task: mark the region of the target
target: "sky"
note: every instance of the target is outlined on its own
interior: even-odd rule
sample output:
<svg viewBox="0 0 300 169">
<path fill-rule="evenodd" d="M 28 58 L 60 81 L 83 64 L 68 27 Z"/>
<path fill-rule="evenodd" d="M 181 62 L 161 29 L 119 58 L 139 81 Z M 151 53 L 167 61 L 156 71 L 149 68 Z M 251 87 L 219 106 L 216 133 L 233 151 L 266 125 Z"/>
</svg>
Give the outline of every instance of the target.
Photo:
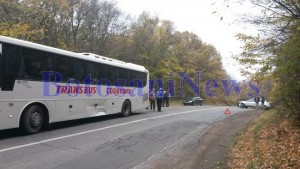
<svg viewBox="0 0 300 169">
<path fill-rule="evenodd" d="M 134 17 L 138 17 L 143 11 L 149 12 L 151 15 L 156 16 L 163 20 L 169 20 L 173 22 L 176 30 L 193 32 L 199 36 L 201 40 L 208 44 L 213 45 L 220 53 L 222 57 L 223 66 L 233 80 L 244 80 L 239 71 L 239 65 L 232 57 L 232 55 L 236 55 L 242 52 L 242 43 L 233 36 L 238 32 L 243 32 L 244 26 L 233 22 L 236 20 L 238 11 L 233 11 L 222 6 L 222 3 L 213 5 L 211 0 L 171 0 L 116 0 L 121 11 Z M 212 13 L 218 9 L 218 13 Z M 242 11 L 244 9 L 238 8 Z"/>
</svg>

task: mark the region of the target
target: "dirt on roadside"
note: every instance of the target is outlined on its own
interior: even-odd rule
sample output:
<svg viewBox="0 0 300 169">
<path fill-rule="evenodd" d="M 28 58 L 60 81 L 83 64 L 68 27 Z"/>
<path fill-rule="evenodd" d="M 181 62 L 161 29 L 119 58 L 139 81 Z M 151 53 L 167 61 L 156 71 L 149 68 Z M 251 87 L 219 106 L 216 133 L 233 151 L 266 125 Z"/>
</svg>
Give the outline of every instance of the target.
<svg viewBox="0 0 300 169">
<path fill-rule="evenodd" d="M 227 149 L 231 143 L 234 139 L 236 134 L 246 127 L 246 124 L 250 122 L 263 112 L 255 110 L 250 110 L 232 115 L 227 116 L 231 116 L 221 121 L 216 122 L 206 129 L 204 134 L 199 134 L 199 132 L 195 131 L 181 139 L 177 140 L 173 145 L 166 148 L 159 153 L 152 157 L 148 159 L 143 163 L 135 167 L 135 169 L 143 168 L 144 169 L 192 169 L 227 168 L 226 164 L 227 156 Z"/>
</svg>

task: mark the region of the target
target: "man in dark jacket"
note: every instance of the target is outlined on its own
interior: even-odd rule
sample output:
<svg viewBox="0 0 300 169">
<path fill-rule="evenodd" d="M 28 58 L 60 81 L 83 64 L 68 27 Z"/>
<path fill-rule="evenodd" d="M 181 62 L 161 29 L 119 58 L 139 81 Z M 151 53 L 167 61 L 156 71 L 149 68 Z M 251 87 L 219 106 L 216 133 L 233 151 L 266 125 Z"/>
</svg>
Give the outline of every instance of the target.
<svg viewBox="0 0 300 169">
<path fill-rule="evenodd" d="M 163 108 L 165 104 L 166 107 L 169 107 L 169 99 L 170 95 L 168 91 L 164 91 L 163 102 Z"/>
<path fill-rule="evenodd" d="M 259 97 L 255 97 L 254 100 L 254 101 L 256 104 L 256 109 L 260 108 L 259 107 L 259 103 L 260 99 Z"/>
<path fill-rule="evenodd" d="M 261 98 L 261 108 L 262 110 L 266 107 L 264 107 L 265 97 L 263 95 Z"/>
<path fill-rule="evenodd" d="M 150 107 L 151 111 L 155 111 L 155 89 L 154 88 L 150 91 L 149 95 Z"/>
<path fill-rule="evenodd" d="M 157 106 L 158 112 L 161 112 L 161 110 L 163 99 L 164 93 L 161 87 L 157 92 L 156 95 Z"/>
</svg>

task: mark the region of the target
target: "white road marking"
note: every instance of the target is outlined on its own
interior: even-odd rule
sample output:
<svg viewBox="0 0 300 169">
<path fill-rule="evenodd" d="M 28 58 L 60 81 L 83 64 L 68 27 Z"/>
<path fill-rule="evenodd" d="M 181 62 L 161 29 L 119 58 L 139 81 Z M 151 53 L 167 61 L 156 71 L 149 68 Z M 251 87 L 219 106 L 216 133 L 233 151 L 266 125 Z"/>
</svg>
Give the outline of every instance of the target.
<svg viewBox="0 0 300 169">
<path fill-rule="evenodd" d="M 17 146 L 1 149 L 0 148 L 0 153 L 4 152 L 18 149 L 22 148 L 36 145 L 53 141 L 59 140 L 76 136 L 94 132 L 112 128 L 127 125 L 144 121 L 156 119 L 173 116 L 178 115 L 186 114 L 195 112 L 201 110 L 208 110 L 219 109 L 223 109 L 226 107 L 218 107 L 220 108 L 215 108 L 203 109 L 193 110 L 182 112 L 170 114 L 163 115 L 149 118 L 142 119 L 124 123 L 122 123 L 114 125 L 96 129 L 86 131 L 72 134 L 59 137 L 56 137 L 51 139 L 41 140 L 43 141 L 34 142 Z"/>
</svg>

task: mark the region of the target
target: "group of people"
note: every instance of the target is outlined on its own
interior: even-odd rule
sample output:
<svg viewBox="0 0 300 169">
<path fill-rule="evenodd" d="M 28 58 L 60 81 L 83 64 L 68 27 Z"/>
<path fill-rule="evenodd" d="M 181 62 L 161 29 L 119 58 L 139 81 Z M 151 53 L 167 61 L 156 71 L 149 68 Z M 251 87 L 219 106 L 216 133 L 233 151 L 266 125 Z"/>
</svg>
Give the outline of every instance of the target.
<svg viewBox="0 0 300 169">
<path fill-rule="evenodd" d="M 259 109 L 259 102 L 261 102 L 261 109 L 265 109 L 264 108 L 265 97 L 263 96 L 262 95 L 261 100 L 259 97 L 255 97 L 254 100 L 254 101 L 256 104 L 256 109 Z"/>
<path fill-rule="evenodd" d="M 149 94 L 150 107 L 151 111 L 155 111 L 155 100 L 157 104 L 157 108 L 158 112 L 161 112 L 161 107 L 165 107 L 163 106 L 169 107 L 169 103 L 170 93 L 167 91 L 163 91 L 163 89 L 162 88 L 158 88 L 160 89 L 156 92 L 155 93 L 155 89 L 151 90 Z"/>
</svg>

